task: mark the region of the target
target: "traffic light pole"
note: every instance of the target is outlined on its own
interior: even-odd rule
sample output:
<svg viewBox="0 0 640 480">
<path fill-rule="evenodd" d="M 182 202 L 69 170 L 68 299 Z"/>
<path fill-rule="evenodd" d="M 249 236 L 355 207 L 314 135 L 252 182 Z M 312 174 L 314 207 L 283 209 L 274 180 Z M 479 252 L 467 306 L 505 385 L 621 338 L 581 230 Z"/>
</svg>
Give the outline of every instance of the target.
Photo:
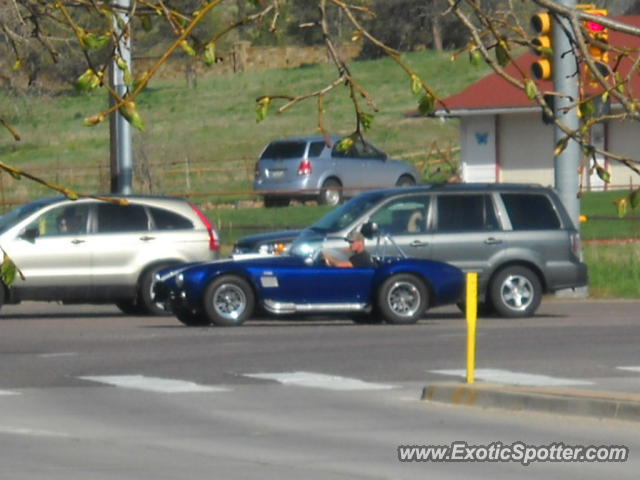
<svg viewBox="0 0 640 480">
<path fill-rule="evenodd" d="M 127 195 L 132 193 L 132 145 L 130 124 L 118 110 L 110 116 L 110 154 L 111 176 L 111 193 Z M 129 25 L 130 17 L 130 6 L 131 0 L 113 0 L 113 5 L 117 18 L 114 18 L 114 27 L 118 41 L 116 48 L 116 56 L 120 56 L 131 72 L 131 58 Z M 117 94 L 119 98 L 123 98 L 127 92 L 127 88 L 124 77 L 125 73 L 123 69 L 118 66 L 114 55 L 109 74 L 110 85 Z M 114 98 L 110 98 L 110 102 L 115 102 Z"/>
<path fill-rule="evenodd" d="M 567 36 L 567 32 L 572 32 L 571 27 L 566 20 L 553 22 L 553 78 L 555 91 L 563 93 L 554 99 L 554 112 L 557 118 L 572 131 L 577 131 L 580 126 L 577 104 L 579 97 L 579 68 L 574 54 L 571 54 L 575 47 Z M 577 142 L 570 140 L 564 150 L 554 158 L 554 173 L 555 187 L 576 227 L 580 228 L 579 171 L 581 160 L 581 148 Z M 559 127 L 555 126 L 554 134 L 555 146 L 567 135 Z M 568 8 L 576 8 L 576 0 L 559 0 L 561 4 Z"/>
</svg>

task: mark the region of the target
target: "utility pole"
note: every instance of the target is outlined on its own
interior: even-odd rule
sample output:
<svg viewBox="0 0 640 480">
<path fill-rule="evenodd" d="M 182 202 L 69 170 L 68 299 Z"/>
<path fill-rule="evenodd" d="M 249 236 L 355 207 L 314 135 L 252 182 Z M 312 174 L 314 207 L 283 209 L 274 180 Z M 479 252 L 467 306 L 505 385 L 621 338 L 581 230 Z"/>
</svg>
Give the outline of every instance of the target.
<svg viewBox="0 0 640 480">
<path fill-rule="evenodd" d="M 577 105 L 579 99 L 579 68 L 573 51 L 575 47 L 567 33 L 572 31 L 571 25 L 565 20 L 553 22 L 553 78 L 555 91 L 563 93 L 554 99 L 554 115 L 572 131 L 578 131 L 580 124 Z M 570 139 L 567 146 L 554 160 L 554 173 L 555 187 L 576 228 L 580 227 L 579 173 L 581 158 L 580 144 Z M 554 129 L 555 146 L 567 135 L 556 125 Z M 568 8 L 576 9 L 576 0 L 560 0 L 559 3 Z"/>
<path fill-rule="evenodd" d="M 132 172 L 133 168 L 131 130 L 130 124 L 119 111 L 115 111 L 110 117 L 110 154 L 111 176 L 111 193 L 127 195 L 132 194 Z M 125 70 L 118 66 L 115 57 L 120 57 L 122 62 L 126 65 L 126 69 L 131 73 L 130 26 L 130 6 L 131 0 L 112 0 L 112 5 L 115 13 L 114 18 L 114 29 L 117 39 L 116 52 L 109 70 L 109 83 L 120 99 L 127 95 L 128 90 L 125 80 Z M 115 104 L 116 100 L 110 97 L 111 106 Z"/>
</svg>

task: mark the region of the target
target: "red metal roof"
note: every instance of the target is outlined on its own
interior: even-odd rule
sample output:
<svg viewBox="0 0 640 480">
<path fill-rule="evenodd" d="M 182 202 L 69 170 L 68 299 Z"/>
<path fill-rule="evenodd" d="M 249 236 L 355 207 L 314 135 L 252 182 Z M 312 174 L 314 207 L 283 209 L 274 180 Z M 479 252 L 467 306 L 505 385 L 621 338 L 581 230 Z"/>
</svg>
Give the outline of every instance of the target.
<svg viewBox="0 0 640 480">
<path fill-rule="evenodd" d="M 537 107 L 536 103 L 531 101 L 522 90 L 516 87 L 494 72 L 474 83 L 461 92 L 444 99 L 444 103 L 453 115 L 461 110 L 475 110 Z M 527 52 L 519 57 L 511 64 L 505 68 L 506 73 L 518 79 L 524 78 L 518 68 L 531 79 L 530 66 L 537 57 L 531 52 Z M 617 47 L 634 48 L 640 47 L 640 37 L 609 31 L 609 43 Z M 640 26 L 640 15 L 618 17 L 615 19 L 629 25 Z M 632 91 L 640 95 L 640 77 L 636 71 L 631 77 Z M 541 91 L 553 91 L 553 85 L 551 81 L 536 81 Z M 631 62 L 626 60 L 620 63 L 619 71 L 623 76 L 630 70 Z M 610 65 L 615 65 L 615 54 L 610 53 Z M 437 113 L 445 114 L 444 110 L 440 108 Z"/>
</svg>

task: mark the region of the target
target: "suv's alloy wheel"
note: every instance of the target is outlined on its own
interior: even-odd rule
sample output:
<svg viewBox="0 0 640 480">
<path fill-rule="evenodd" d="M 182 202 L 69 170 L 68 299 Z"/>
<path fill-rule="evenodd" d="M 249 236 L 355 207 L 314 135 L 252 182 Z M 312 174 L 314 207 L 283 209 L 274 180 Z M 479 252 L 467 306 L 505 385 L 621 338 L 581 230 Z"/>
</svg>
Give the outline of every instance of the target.
<svg viewBox="0 0 640 480">
<path fill-rule="evenodd" d="M 500 315 L 510 318 L 527 317 L 534 314 L 541 302 L 542 292 L 540 281 L 535 273 L 525 267 L 514 266 L 506 268 L 497 274 L 491 284 L 490 289 L 491 300 L 496 310 Z"/>
</svg>

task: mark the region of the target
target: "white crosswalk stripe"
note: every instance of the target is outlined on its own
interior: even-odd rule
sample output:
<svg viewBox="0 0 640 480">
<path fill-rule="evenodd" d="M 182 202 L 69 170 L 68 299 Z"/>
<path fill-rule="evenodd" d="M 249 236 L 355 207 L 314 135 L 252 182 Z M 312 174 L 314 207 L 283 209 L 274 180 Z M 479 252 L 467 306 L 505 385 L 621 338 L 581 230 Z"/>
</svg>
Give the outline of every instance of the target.
<svg viewBox="0 0 640 480">
<path fill-rule="evenodd" d="M 298 371 L 294 372 L 266 373 L 244 374 L 246 377 L 269 380 L 273 380 L 285 385 L 290 385 L 338 391 L 380 390 L 385 390 L 395 388 L 395 386 L 385 384 L 365 382 L 359 379 L 329 375 L 311 372 Z"/>
<path fill-rule="evenodd" d="M 81 379 L 115 386 L 125 388 L 155 392 L 162 393 L 199 393 L 222 392 L 229 391 L 228 388 L 213 386 L 200 385 L 191 381 L 187 381 L 154 377 L 149 377 L 141 375 L 121 375 L 119 376 L 88 376 L 78 377 Z"/>
<path fill-rule="evenodd" d="M 618 366 L 617 369 L 628 371 L 636 372 L 640 373 L 640 366 Z"/>
<path fill-rule="evenodd" d="M 591 381 L 555 377 L 544 375 L 521 372 L 514 372 L 506 370 L 494 369 L 475 369 L 475 378 L 483 381 L 510 385 L 533 386 L 567 386 L 594 385 Z M 430 373 L 460 377 L 466 377 L 467 373 L 465 369 L 452 369 L 450 370 L 431 370 Z"/>
</svg>

